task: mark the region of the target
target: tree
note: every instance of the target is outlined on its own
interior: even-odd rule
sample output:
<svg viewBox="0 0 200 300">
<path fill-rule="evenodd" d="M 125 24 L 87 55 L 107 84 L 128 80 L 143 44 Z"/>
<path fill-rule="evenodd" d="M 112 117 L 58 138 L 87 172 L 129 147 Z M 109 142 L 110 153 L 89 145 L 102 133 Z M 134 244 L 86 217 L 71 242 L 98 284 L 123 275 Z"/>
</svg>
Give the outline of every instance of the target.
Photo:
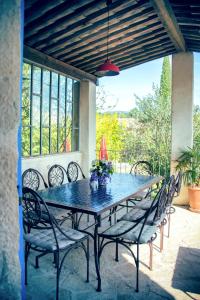
<svg viewBox="0 0 200 300">
<path fill-rule="evenodd" d="M 117 114 L 113 114 L 105 113 L 103 114 L 97 113 L 96 118 L 96 150 L 98 151 L 100 148 L 100 143 L 103 136 L 105 137 L 106 141 L 109 159 L 110 160 L 115 160 L 119 158 L 120 156 L 120 152 L 124 147 L 124 139 L 125 127 L 124 123 L 119 122 Z M 98 153 L 97 151 L 97 155 L 98 157 Z"/>
<path fill-rule="evenodd" d="M 169 61 L 169 58 L 164 58 L 162 68 L 160 83 L 160 87 L 153 86 L 151 94 L 141 98 L 135 95 L 136 99 L 136 107 L 130 113 L 138 123 L 126 135 L 126 149 L 133 149 L 132 154 L 128 159 L 133 162 L 134 159 L 143 159 L 151 161 L 154 165 L 154 171 L 161 173 L 169 173 L 170 168 L 170 164 L 171 134 L 171 73 Z"/>
<path fill-rule="evenodd" d="M 164 99 L 168 99 L 171 98 L 171 70 L 169 58 L 167 55 L 163 60 L 162 71 L 160 81 L 160 88 L 159 92 L 160 96 Z"/>
<path fill-rule="evenodd" d="M 200 106 L 198 105 L 197 104 L 194 108 L 193 120 L 193 124 L 194 140 L 194 144 L 198 143 L 199 145 L 200 141 Z"/>
</svg>

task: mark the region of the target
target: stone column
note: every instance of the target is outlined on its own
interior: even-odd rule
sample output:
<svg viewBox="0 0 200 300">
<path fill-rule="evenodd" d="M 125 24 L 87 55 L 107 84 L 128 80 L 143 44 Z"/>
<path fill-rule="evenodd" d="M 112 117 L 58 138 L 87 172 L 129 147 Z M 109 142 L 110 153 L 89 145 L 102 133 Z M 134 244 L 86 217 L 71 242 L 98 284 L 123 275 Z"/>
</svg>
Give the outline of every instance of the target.
<svg viewBox="0 0 200 300">
<path fill-rule="evenodd" d="M 83 170 L 86 176 L 89 176 L 89 172 L 91 165 L 92 160 L 94 160 L 96 156 L 95 150 L 96 148 L 96 85 L 89 81 L 81 81 L 80 90 L 80 150 L 82 153 L 82 162 Z"/>
<path fill-rule="evenodd" d="M 17 188 L 17 158 L 18 154 L 17 147 L 17 135 L 19 123 L 20 99 L 20 22 L 20 0 L 0 0 L 0 299 L 5 299 L 16 300 L 21 299 L 20 265 L 18 253 L 19 249 L 19 217 L 18 212 L 19 208 Z"/>
<path fill-rule="evenodd" d="M 193 83 L 194 79 L 193 64 L 193 53 L 188 52 L 176 54 L 172 56 L 172 142 L 171 165 L 171 174 L 175 173 L 176 160 L 179 156 L 182 149 L 186 149 L 188 146 L 191 147 L 193 143 Z M 188 204 L 187 193 L 187 187 L 183 188 L 179 197 L 175 199 L 174 203 L 179 204 Z"/>
</svg>

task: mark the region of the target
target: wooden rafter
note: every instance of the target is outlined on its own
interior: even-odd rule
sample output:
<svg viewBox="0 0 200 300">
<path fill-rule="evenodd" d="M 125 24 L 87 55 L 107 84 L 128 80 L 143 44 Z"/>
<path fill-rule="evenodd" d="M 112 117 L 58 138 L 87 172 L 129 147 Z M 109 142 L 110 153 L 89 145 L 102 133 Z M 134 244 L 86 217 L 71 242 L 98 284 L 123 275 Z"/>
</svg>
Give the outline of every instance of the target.
<svg viewBox="0 0 200 300">
<path fill-rule="evenodd" d="M 177 51 L 186 51 L 186 48 L 184 39 L 176 19 L 175 15 L 171 6 L 168 0 L 150 0 L 154 8 L 167 31 Z"/>
</svg>

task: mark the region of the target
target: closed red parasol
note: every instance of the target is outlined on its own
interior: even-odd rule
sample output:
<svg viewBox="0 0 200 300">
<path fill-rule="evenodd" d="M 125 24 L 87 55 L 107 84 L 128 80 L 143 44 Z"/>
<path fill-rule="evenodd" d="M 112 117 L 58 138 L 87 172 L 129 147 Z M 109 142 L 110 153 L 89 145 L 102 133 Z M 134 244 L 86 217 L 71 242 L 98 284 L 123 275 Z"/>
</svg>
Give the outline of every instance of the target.
<svg viewBox="0 0 200 300">
<path fill-rule="evenodd" d="M 106 147 L 106 141 L 104 135 L 101 140 L 100 148 L 99 157 L 100 160 L 108 160 L 108 155 Z"/>
</svg>

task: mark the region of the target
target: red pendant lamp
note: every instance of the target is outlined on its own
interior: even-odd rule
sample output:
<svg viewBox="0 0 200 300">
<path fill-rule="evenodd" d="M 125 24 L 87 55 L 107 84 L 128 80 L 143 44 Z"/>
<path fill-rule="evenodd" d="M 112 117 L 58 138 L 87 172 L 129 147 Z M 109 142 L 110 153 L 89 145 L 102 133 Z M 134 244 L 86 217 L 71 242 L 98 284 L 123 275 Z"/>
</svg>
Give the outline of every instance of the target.
<svg viewBox="0 0 200 300">
<path fill-rule="evenodd" d="M 112 61 L 108 58 L 109 48 L 109 5 L 112 4 L 112 0 L 107 0 L 106 2 L 108 10 L 108 14 L 107 31 L 107 58 L 103 64 L 98 67 L 96 73 L 95 71 L 95 75 L 99 77 L 108 76 L 114 76 L 119 75 L 120 71 L 119 67 L 112 63 Z"/>
</svg>

